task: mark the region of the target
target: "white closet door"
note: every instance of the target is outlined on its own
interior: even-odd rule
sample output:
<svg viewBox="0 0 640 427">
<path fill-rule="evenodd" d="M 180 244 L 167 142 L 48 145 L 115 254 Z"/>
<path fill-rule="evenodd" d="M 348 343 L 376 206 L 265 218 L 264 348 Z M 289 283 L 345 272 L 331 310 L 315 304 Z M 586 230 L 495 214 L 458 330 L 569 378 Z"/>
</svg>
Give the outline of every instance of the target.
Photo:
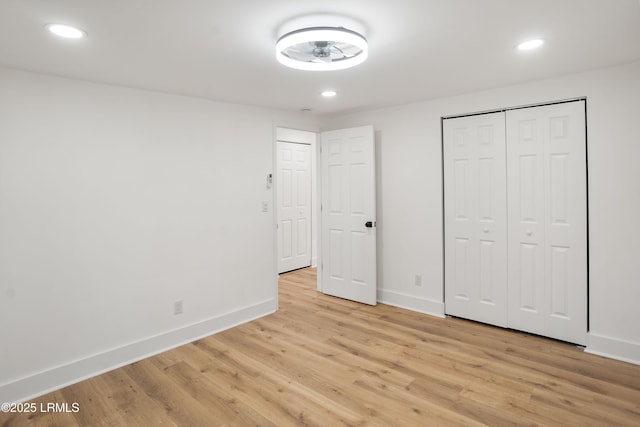
<svg viewBox="0 0 640 427">
<path fill-rule="evenodd" d="M 311 163 L 310 158 L 311 150 L 310 145 L 277 141 L 277 168 L 278 174 L 277 183 L 278 257 L 278 269 L 279 273 L 310 266 L 311 262 Z"/>
<path fill-rule="evenodd" d="M 509 327 L 580 344 L 586 344 L 587 323 L 586 140 L 584 101 L 507 111 L 507 162 L 509 242 L 509 290 Z"/>
<path fill-rule="evenodd" d="M 507 253 L 505 136 L 504 113 L 500 112 L 444 120 L 445 242 L 445 313 L 500 326 L 507 326 Z"/>
</svg>

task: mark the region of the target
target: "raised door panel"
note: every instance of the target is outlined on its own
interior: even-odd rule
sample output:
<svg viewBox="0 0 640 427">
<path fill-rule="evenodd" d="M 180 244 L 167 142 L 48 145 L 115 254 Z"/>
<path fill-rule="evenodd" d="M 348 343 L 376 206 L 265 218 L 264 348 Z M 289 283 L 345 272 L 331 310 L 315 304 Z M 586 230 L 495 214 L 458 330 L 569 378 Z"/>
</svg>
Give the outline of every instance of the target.
<svg viewBox="0 0 640 427">
<path fill-rule="evenodd" d="M 309 253 L 308 247 L 310 243 L 308 239 L 308 231 L 310 226 L 309 221 L 305 218 L 301 218 L 296 221 L 297 228 L 296 233 L 297 233 L 296 252 L 296 257 L 304 257 L 306 258 Z M 305 265 L 307 262 L 305 259 Z"/>
<path fill-rule="evenodd" d="M 509 265 L 510 327 L 580 344 L 586 344 L 587 322 L 587 252 L 586 195 L 586 134 L 584 100 L 568 103 L 514 110 L 507 112 L 509 225 L 509 245 L 520 248 L 518 255 L 510 250 Z"/>
<path fill-rule="evenodd" d="M 455 314 L 455 303 L 452 301 L 461 302 L 459 301 L 469 302 L 471 298 L 471 285 L 470 281 L 474 270 L 473 266 L 470 262 L 471 258 L 470 249 L 470 238 L 454 238 L 453 263 L 453 268 L 447 283 L 447 299 L 452 310 Z"/>
<path fill-rule="evenodd" d="M 328 249 L 327 271 L 329 279 L 336 281 L 345 281 L 345 276 L 343 258 L 345 235 L 344 230 L 334 229 L 328 229 L 328 235 L 329 239 L 325 244 Z"/>
<path fill-rule="evenodd" d="M 445 235 L 445 310 L 447 314 L 458 316 L 506 327 L 506 198 L 504 112 L 481 115 L 450 119 L 444 121 Z"/>
</svg>

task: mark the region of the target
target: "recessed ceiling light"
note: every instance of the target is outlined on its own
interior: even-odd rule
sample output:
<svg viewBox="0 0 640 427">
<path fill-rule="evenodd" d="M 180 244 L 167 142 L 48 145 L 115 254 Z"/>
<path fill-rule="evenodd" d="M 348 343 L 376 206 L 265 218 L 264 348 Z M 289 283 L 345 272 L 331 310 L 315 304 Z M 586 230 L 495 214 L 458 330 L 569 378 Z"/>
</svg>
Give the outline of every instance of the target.
<svg viewBox="0 0 640 427">
<path fill-rule="evenodd" d="M 535 49 L 541 47 L 544 43 L 545 42 L 541 39 L 533 39 L 535 40 L 531 40 L 521 43 L 517 46 L 519 50 L 530 50 Z"/>
<path fill-rule="evenodd" d="M 321 92 L 321 94 L 324 97 L 333 97 L 337 95 L 337 92 L 332 90 L 328 90 Z"/>
<path fill-rule="evenodd" d="M 282 64 L 292 68 L 311 71 L 325 71 L 346 69 L 360 64 L 366 60 L 368 55 L 368 44 L 366 38 L 358 32 L 342 27 L 322 26 L 324 27 L 310 27 L 298 29 L 287 33 L 280 37 L 276 44 L 276 58 Z"/>
<path fill-rule="evenodd" d="M 66 25 L 60 24 L 49 24 L 45 26 L 50 32 L 56 35 L 64 38 L 75 39 L 83 38 L 87 35 L 86 32 L 78 28 Z"/>
</svg>

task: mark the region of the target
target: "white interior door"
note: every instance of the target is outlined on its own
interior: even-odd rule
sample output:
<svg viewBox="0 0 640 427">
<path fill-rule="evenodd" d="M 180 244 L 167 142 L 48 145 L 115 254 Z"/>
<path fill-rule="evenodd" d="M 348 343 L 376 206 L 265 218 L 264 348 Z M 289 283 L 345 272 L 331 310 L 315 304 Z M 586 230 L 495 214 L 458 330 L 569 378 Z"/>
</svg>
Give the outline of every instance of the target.
<svg viewBox="0 0 640 427">
<path fill-rule="evenodd" d="M 586 134 L 584 101 L 513 110 L 506 113 L 507 123 L 509 242 L 509 327 L 580 344 L 586 344 L 587 322 L 587 273 Z"/>
<path fill-rule="evenodd" d="M 377 303 L 376 266 L 375 163 L 374 132 L 372 126 L 361 127 L 325 132 L 321 134 L 321 263 L 320 286 L 322 292 L 331 295 L 373 305 Z"/>
<path fill-rule="evenodd" d="M 277 146 L 277 196 L 278 272 L 280 273 L 306 267 L 311 265 L 311 145 L 278 141 Z"/>
<path fill-rule="evenodd" d="M 505 143 L 504 112 L 447 119 L 444 122 L 445 238 L 445 313 L 500 326 L 507 326 L 507 249 Z"/>
</svg>

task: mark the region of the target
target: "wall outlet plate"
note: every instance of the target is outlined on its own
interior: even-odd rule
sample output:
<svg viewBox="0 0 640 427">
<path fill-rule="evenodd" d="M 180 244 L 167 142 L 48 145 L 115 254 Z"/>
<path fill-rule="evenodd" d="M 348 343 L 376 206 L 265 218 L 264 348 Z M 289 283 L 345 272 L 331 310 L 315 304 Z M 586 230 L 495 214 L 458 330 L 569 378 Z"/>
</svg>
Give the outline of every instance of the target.
<svg viewBox="0 0 640 427">
<path fill-rule="evenodd" d="M 174 315 L 178 315 L 183 313 L 183 301 L 181 300 L 177 300 L 175 301 L 174 302 Z"/>
</svg>

